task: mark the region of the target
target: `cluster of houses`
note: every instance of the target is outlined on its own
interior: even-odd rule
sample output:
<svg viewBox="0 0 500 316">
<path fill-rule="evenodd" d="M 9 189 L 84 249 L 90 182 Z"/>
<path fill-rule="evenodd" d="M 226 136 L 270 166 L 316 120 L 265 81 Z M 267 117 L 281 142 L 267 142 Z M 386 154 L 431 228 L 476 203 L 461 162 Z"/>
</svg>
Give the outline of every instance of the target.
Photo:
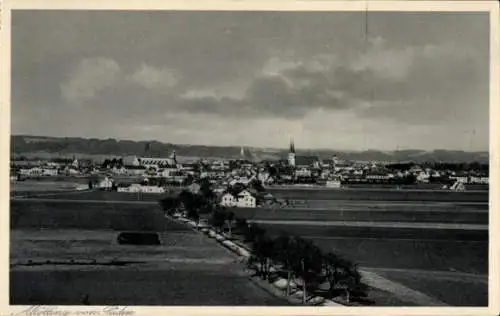
<svg viewBox="0 0 500 316">
<path fill-rule="evenodd" d="M 163 179 L 169 184 L 191 184 L 193 179 L 206 178 L 212 182 L 226 186 L 238 182 L 244 184 L 256 179 L 267 185 L 280 184 L 300 184 L 323 185 L 331 187 L 338 187 L 342 184 L 363 183 L 384 183 L 397 184 L 401 182 L 410 181 L 419 183 L 440 182 L 451 184 L 457 182 L 465 184 L 489 184 L 488 174 L 474 171 L 467 171 L 435 170 L 415 165 L 406 170 L 400 170 L 388 167 L 388 163 L 344 161 L 335 156 L 330 159 L 322 160 L 315 156 L 296 155 L 295 146 L 292 139 L 287 158 L 279 161 L 268 161 L 254 162 L 243 159 L 237 160 L 200 160 L 196 162 L 178 162 L 174 151 L 169 158 L 144 157 L 130 156 L 117 159 L 107 160 L 99 165 L 91 161 L 74 159 L 64 162 L 44 162 L 12 161 L 11 166 L 11 172 L 17 176 L 26 177 L 45 177 L 61 175 L 78 176 L 98 175 L 112 177 L 136 177 L 159 178 Z M 119 190 L 137 190 L 137 188 L 124 187 Z"/>
<path fill-rule="evenodd" d="M 165 187 L 153 184 L 148 183 L 149 181 L 147 178 L 140 183 L 134 183 L 128 184 L 120 183 L 116 184 L 116 183 L 112 178 L 105 177 L 98 185 L 99 189 L 108 191 L 115 190 L 118 192 L 127 193 L 154 193 L 158 194 L 165 193 L 166 191 Z"/>
<path fill-rule="evenodd" d="M 121 183 L 117 184 L 112 178 L 106 177 L 98 184 L 98 188 L 101 190 L 122 192 L 123 193 L 134 193 L 157 194 L 166 193 L 166 188 L 153 183 L 149 183 L 149 179 L 145 179 L 139 183 L 125 184 Z M 257 199 L 258 193 L 251 189 L 246 188 L 237 193 L 231 193 L 225 188 L 220 186 L 215 188 L 214 192 L 215 192 L 219 199 L 219 205 L 226 207 L 237 207 L 252 208 L 257 207 Z M 197 194 L 200 190 L 200 185 L 195 182 L 190 185 L 186 188 L 192 193 Z M 234 183 L 227 188 L 233 187 L 235 183 Z M 267 198 L 271 198 L 268 195 Z M 244 186 L 241 182 L 240 184 Z"/>
<path fill-rule="evenodd" d="M 257 199 L 255 195 L 249 192 L 249 190 L 244 190 L 235 195 L 231 193 L 227 192 L 223 194 L 220 198 L 220 205 L 226 207 L 232 207 L 251 208 L 255 208 L 257 205 Z"/>
</svg>

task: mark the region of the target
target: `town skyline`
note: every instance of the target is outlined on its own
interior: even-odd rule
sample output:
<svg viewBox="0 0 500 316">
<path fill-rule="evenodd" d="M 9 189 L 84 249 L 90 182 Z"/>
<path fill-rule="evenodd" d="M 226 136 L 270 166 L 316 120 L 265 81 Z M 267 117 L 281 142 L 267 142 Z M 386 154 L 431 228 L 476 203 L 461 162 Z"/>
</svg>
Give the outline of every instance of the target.
<svg viewBox="0 0 500 316">
<path fill-rule="evenodd" d="M 373 150 L 392 151 L 397 149 L 487 151 L 489 147 L 489 23 L 487 14 L 471 13 L 331 12 L 96 12 L 19 11 L 12 14 L 12 134 L 43 135 L 59 137 L 112 138 L 214 146 L 240 146 L 266 148 L 286 148 L 291 135 L 299 148 L 353 151 Z"/>
</svg>

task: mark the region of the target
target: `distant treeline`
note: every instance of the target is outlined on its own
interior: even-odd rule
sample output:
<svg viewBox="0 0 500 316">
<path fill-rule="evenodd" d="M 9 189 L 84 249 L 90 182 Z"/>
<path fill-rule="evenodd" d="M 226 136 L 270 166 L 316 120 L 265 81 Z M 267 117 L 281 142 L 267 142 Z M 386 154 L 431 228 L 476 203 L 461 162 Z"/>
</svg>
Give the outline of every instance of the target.
<svg viewBox="0 0 500 316">
<path fill-rule="evenodd" d="M 11 140 L 11 149 L 12 153 L 20 155 L 39 152 L 52 153 L 62 156 L 66 154 L 70 156 L 77 153 L 92 155 L 104 155 L 122 157 L 129 155 L 146 155 L 156 157 L 167 157 L 175 150 L 178 156 L 193 157 L 216 157 L 257 159 L 285 159 L 288 149 L 280 149 L 246 148 L 244 152 L 244 158 L 240 156 L 241 146 L 226 146 L 183 145 L 166 143 L 154 141 L 139 141 L 107 139 L 64 138 L 18 135 L 12 135 Z M 347 152 L 332 150 L 312 150 L 302 149 L 297 145 L 296 149 L 298 155 L 315 155 L 323 159 L 329 159 L 335 155 L 341 159 L 357 161 L 407 161 L 420 162 L 431 161 L 454 162 L 468 162 L 475 161 L 488 164 L 489 158 L 488 152 L 473 152 L 442 150 L 427 151 L 419 150 L 404 150 L 389 152 L 374 150 L 355 152 Z M 284 147 L 287 145 L 285 140 Z"/>
<path fill-rule="evenodd" d="M 439 162 L 427 162 L 419 163 L 418 165 L 423 168 L 427 168 L 435 170 L 448 170 L 457 172 L 464 171 L 474 171 L 487 174 L 489 173 L 489 164 L 475 161 L 467 163 L 461 162 L 462 163 Z M 385 165 L 387 169 L 394 170 L 408 170 L 417 165 L 418 164 L 412 162 L 410 163 L 399 163 Z"/>
<path fill-rule="evenodd" d="M 156 141 L 138 141 L 107 139 L 103 140 L 97 139 L 69 138 L 60 138 L 44 137 L 37 141 L 37 137 L 25 136 L 11 136 L 11 151 L 14 153 L 43 152 L 56 153 L 69 153 L 67 154 L 79 153 L 116 156 L 139 155 L 146 155 L 154 157 L 168 157 L 175 150 L 177 155 L 206 157 L 219 156 L 238 156 L 240 153 L 240 147 L 222 147 L 195 145 L 191 146 L 160 143 Z"/>
</svg>

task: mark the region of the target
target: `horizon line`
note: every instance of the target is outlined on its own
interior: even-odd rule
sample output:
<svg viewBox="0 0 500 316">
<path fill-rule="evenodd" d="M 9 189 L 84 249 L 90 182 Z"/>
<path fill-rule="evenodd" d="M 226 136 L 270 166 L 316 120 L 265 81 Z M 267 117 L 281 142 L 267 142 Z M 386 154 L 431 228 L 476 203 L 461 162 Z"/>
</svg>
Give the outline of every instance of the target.
<svg viewBox="0 0 500 316">
<path fill-rule="evenodd" d="M 248 148 L 273 149 L 288 150 L 289 145 L 282 147 L 263 146 L 239 145 L 210 145 L 204 144 L 174 143 L 161 141 L 154 139 L 146 140 L 135 140 L 123 138 L 118 138 L 110 137 L 106 138 L 75 136 L 53 136 L 41 135 L 19 134 L 11 134 L 10 137 L 23 137 L 56 138 L 79 138 L 85 140 L 96 139 L 101 141 L 110 140 L 110 139 L 118 141 L 130 141 L 138 143 L 141 142 L 157 142 L 165 145 L 188 146 L 222 147 L 223 148 L 239 147 Z M 350 152 L 365 152 L 369 151 L 384 152 L 388 152 L 395 153 L 393 152 L 412 151 L 432 152 L 439 151 L 455 151 L 467 153 L 489 153 L 489 149 L 468 151 L 463 149 L 436 148 L 432 149 L 426 149 L 412 148 L 387 150 L 370 148 L 368 149 L 343 149 L 319 148 L 313 148 L 299 147 L 295 150 L 302 151 L 308 151 L 312 150 L 327 151 Z M 396 148 L 400 148 L 399 144 Z"/>
</svg>

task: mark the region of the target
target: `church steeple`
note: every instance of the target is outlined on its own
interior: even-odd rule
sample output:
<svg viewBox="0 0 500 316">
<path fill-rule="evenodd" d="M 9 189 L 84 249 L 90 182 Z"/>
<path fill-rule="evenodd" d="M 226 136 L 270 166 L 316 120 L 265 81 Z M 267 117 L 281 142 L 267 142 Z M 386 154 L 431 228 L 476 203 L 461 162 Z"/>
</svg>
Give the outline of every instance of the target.
<svg viewBox="0 0 500 316">
<path fill-rule="evenodd" d="M 293 138 L 290 138 L 290 146 L 288 156 L 288 162 L 289 166 L 294 167 L 295 165 L 295 147 L 294 143 Z"/>
<path fill-rule="evenodd" d="M 173 150 L 171 155 L 170 158 L 171 160 L 172 158 L 172 160 L 176 165 L 177 161 L 176 158 L 176 154 L 175 150 Z"/>
</svg>

